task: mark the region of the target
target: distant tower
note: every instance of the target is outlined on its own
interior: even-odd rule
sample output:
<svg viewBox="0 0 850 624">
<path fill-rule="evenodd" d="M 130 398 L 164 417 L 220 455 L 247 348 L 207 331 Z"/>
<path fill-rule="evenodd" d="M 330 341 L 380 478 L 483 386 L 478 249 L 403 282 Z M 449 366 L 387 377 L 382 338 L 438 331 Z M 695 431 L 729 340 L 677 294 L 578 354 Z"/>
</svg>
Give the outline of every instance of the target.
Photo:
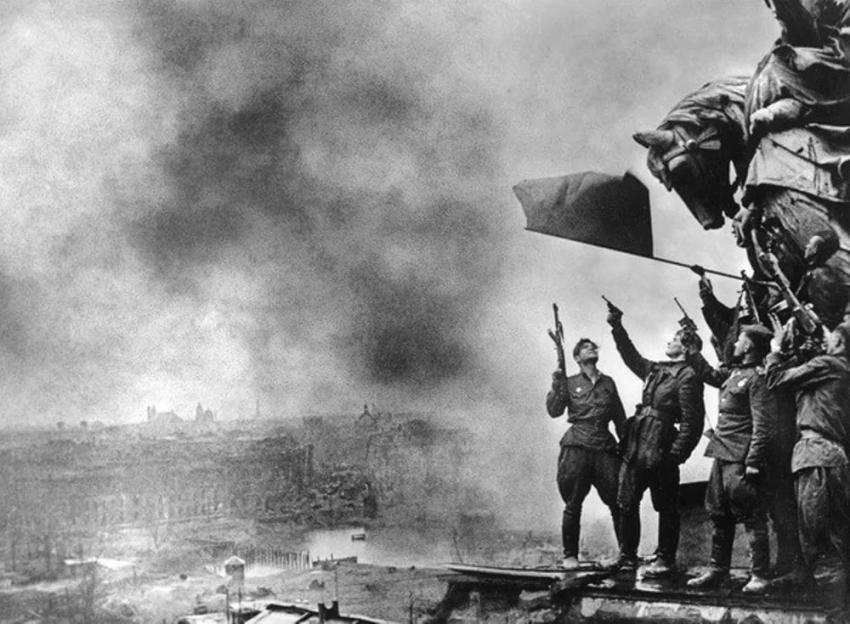
<svg viewBox="0 0 850 624">
<path fill-rule="evenodd" d="M 255 419 L 261 419 L 260 402 L 259 398 L 256 399 L 255 408 L 255 416 L 254 414 Z"/>
<path fill-rule="evenodd" d="M 370 411 L 368 405 L 364 403 L 363 413 L 357 418 L 357 422 L 360 426 L 364 423 L 373 425 L 377 424 L 378 420 L 377 416 L 373 415 Z"/>
</svg>

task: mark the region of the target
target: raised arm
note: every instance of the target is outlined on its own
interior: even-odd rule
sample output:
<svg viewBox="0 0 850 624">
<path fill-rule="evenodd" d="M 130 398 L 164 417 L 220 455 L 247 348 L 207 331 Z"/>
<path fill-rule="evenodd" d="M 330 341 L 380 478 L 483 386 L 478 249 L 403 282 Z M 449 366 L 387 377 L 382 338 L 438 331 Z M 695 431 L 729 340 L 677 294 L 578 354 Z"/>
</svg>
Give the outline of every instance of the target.
<svg viewBox="0 0 850 624">
<path fill-rule="evenodd" d="M 709 279 L 704 274 L 699 280 L 699 295 L 702 302 L 702 311 L 704 319 L 717 343 L 718 357 L 722 360 L 724 356 L 724 346 L 727 342 L 728 334 L 734 323 L 735 309 L 727 306 L 718 300 L 714 292 L 713 287 Z"/>
<path fill-rule="evenodd" d="M 642 357 L 632 342 L 622 325 L 622 314 L 609 313 L 608 318 L 608 322 L 612 328 L 612 334 L 617 348 L 624 362 L 632 372 L 642 379 L 646 378 L 653 364 L 653 362 Z"/>
<path fill-rule="evenodd" d="M 546 406 L 548 414 L 554 419 L 562 415 L 569 403 L 569 395 L 566 377 L 563 371 L 557 370 L 552 374 L 552 386 L 546 397 Z"/>
<path fill-rule="evenodd" d="M 799 365 L 789 365 L 793 362 L 782 362 L 781 357 L 775 353 L 770 353 L 766 359 L 766 368 L 767 388 L 774 389 L 802 390 L 821 383 L 836 376 L 836 372 L 830 366 L 824 356 L 817 356 Z"/>
</svg>

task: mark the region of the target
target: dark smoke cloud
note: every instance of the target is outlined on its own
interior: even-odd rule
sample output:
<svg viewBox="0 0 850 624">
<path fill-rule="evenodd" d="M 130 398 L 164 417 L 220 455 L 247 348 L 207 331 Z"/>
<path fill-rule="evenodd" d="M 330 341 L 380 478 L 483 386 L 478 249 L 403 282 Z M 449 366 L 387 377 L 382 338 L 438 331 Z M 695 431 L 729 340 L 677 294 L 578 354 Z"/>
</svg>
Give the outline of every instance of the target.
<svg viewBox="0 0 850 624">
<path fill-rule="evenodd" d="M 0 388 L 9 422 L 142 419 L 146 404 L 191 415 L 198 400 L 228 418 L 252 413 L 256 398 L 269 416 L 358 409 L 364 400 L 386 409 L 448 409 L 487 432 L 495 491 L 519 493 L 556 507 L 552 473 L 562 421 L 550 422 L 541 409 L 553 353 L 543 328 L 551 324 L 551 300 L 559 301 L 571 341 L 584 334 L 600 340 L 604 369 L 616 377 L 627 405 L 638 400 L 640 386 L 619 363 L 605 328 L 600 291 L 624 307 L 637 344 L 655 358 L 678 315 L 670 298 L 676 293 L 696 316 L 694 280 L 636 260 L 528 234 L 509 187 L 520 179 L 592 169 L 618 173 L 630 165 L 652 188 L 658 254 L 711 265 L 734 258 L 734 247 L 700 231 L 688 214 L 644 173 L 644 153 L 631 142 L 632 131 L 654 127 L 674 102 L 706 80 L 752 67 L 776 33 L 768 11 L 758 3 L 718 2 L 587 2 L 253 1 L 21 2 L 0 8 L 4 89 L 0 91 L 0 200 L 5 224 L 0 230 Z"/>
<path fill-rule="evenodd" d="M 285 335 L 288 351 L 308 351 L 317 345 L 299 327 L 331 324 L 333 333 L 317 340 L 327 350 L 331 343 L 333 366 L 326 377 L 340 370 L 363 387 L 401 387 L 415 396 L 466 374 L 476 360 L 471 337 L 477 307 L 499 274 L 500 254 L 494 218 L 472 201 L 487 195 L 463 187 L 497 174 L 496 156 L 479 138 L 496 131 L 489 112 L 475 97 L 446 100 L 426 86 L 440 71 L 439 57 L 414 68 L 392 48 L 371 50 L 402 12 L 391 5 L 364 3 L 333 4 L 257 2 L 234 7 L 159 2 L 140 4 L 136 36 L 150 51 L 153 66 L 180 94 L 176 140 L 158 154 L 170 201 L 154 204 L 126 224 L 129 243 L 162 280 L 167 293 L 203 296 L 204 271 L 226 261 L 259 266 L 265 291 L 252 315 L 263 330 L 244 334 L 254 360 L 254 379 L 269 393 L 274 370 L 285 353 L 274 353 L 272 333 Z M 331 161 L 331 169 L 306 161 L 304 142 L 313 153 Z M 396 158 L 405 164 L 390 185 L 376 176 L 397 167 Z M 364 177 L 348 168 L 365 166 L 378 169 Z M 428 32 L 411 34 L 432 48 Z M 275 238 L 274 248 L 265 247 L 267 235 Z M 358 179 L 340 179 L 336 174 L 354 174 Z M 372 55 L 367 63 L 357 59 L 360 54 Z"/>
</svg>

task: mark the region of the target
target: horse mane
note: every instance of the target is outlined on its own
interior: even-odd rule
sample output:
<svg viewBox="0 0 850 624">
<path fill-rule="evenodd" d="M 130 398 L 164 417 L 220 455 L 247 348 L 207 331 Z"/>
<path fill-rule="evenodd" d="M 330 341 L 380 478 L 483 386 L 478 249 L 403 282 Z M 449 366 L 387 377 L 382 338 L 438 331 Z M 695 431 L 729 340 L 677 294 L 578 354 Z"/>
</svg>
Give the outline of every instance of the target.
<svg viewBox="0 0 850 624">
<path fill-rule="evenodd" d="M 746 90 L 751 77 L 733 76 L 720 79 L 705 84 L 697 90 L 683 98 L 666 116 L 660 127 L 667 128 L 674 124 L 691 124 L 701 128 L 711 123 L 718 123 L 728 130 L 738 131 L 743 136 L 745 127 L 744 110 Z"/>
<path fill-rule="evenodd" d="M 745 95 L 751 77 L 745 76 L 731 76 L 707 83 L 685 97 L 669 112 L 658 129 L 668 130 L 677 125 L 689 127 L 698 131 L 710 125 L 716 125 L 724 138 L 724 144 L 739 176 L 746 170 L 748 158 L 746 143 L 747 139 L 745 111 Z M 664 165 L 659 158 L 663 155 L 659 154 L 655 157 L 650 155 L 649 169 L 663 169 Z"/>
</svg>

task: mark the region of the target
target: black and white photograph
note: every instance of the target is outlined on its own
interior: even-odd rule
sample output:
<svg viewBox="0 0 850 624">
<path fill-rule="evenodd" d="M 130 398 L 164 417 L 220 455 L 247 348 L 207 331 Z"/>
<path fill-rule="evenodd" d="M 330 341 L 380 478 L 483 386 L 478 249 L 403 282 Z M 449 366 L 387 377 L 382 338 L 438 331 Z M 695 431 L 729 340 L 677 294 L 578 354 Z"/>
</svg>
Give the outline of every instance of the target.
<svg viewBox="0 0 850 624">
<path fill-rule="evenodd" d="M 5 0 L 0 12 L 0 624 L 563 624 L 595 623 L 850 624 L 850 0 Z"/>
</svg>

